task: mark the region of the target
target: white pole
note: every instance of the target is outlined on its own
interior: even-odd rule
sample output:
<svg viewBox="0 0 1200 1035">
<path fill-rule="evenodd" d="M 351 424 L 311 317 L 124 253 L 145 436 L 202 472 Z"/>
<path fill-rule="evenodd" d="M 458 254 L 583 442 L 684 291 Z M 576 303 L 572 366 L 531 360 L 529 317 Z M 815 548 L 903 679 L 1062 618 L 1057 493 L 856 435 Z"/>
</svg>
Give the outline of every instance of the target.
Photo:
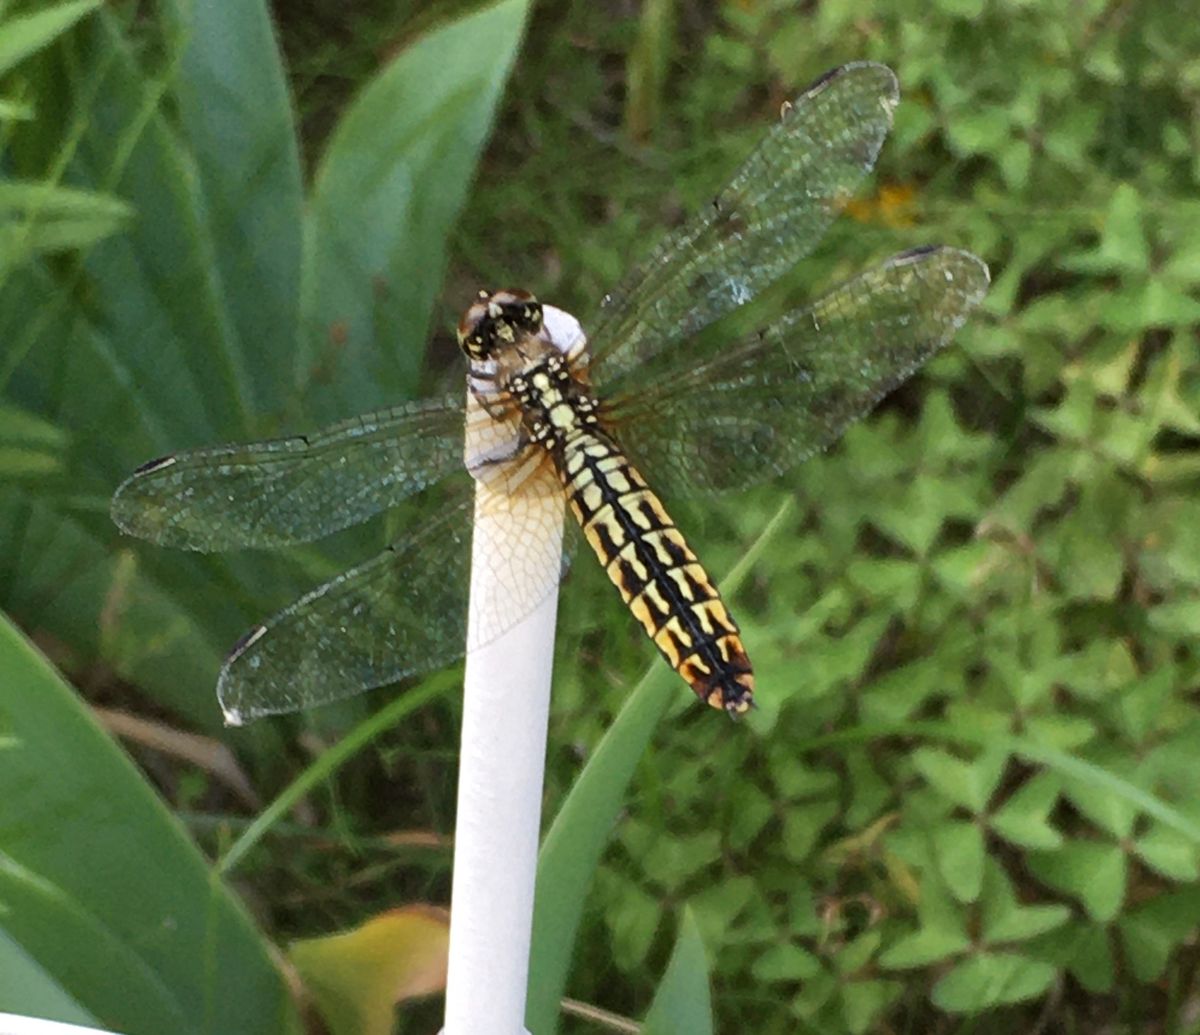
<svg viewBox="0 0 1200 1035">
<path fill-rule="evenodd" d="M 519 1035 L 523 1034 L 557 603 L 556 587 L 533 611 L 503 635 L 468 652 L 464 680 L 464 706 L 457 808 L 444 1035 Z M 479 642 L 491 615 L 512 613 L 521 606 L 521 588 L 496 577 L 496 560 L 519 551 L 526 569 L 533 558 L 543 571 L 530 573 L 532 584 L 556 581 L 561 562 L 561 539 L 564 504 L 561 491 L 526 497 L 511 508 L 489 486 L 477 483 L 467 644 Z M 556 309 L 545 307 L 545 325 L 553 341 L 565 350 L 580 332 L 577 321 Z M 530 529 L 543 529 L 546 543 L 529 544 Z"/>
</svg>

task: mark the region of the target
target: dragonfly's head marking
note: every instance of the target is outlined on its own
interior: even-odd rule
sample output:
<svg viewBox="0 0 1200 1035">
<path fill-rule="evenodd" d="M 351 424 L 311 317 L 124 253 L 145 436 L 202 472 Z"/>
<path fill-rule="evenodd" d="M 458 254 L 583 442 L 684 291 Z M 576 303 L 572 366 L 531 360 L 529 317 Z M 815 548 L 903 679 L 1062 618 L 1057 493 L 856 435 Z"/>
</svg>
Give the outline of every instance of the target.
<svg viewBox="0 0 1200 1035">
<path fill-rule="evenodd" d="M 531 293 L 519 290 L 503 290 L 494 292 L 481 291 L 475 302 L 467 309 L 459 323 L 457 333 L 460 346 L 470 360 L 486 360 L 492 358 L 498 349 L 520 343 L 522 339 L 539 334 L 543 325 L 543 307 Z"/>
</svg>

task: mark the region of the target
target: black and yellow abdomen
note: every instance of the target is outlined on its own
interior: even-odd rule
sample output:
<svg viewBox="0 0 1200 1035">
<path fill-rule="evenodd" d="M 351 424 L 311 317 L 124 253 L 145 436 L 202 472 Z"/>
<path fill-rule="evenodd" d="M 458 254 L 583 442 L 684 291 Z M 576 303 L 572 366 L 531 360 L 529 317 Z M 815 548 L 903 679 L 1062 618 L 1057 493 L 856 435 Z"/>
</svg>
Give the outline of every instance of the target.
<svg viewBox="0 0 1200 1035">
<path fill-rule="evenodd" d="M 754 676 L 737 627 L 714 584 L 662 504 L 601 423 L 597 403 L 582 377 L 572 369 L 571 356 L 551 355 L 512 376 L 507 387 L 519 404 L 528 439 L 542 446 L 552 459 L 572 510 L 587 539 L 624 600 L 666 660 L 704 702 L 738 717 L 752 706 Z"/>
<path fill-rule="evenodd" d="M 586 537 L 623 599 L 665 658 L 703 701 L 738 716 L 751 708 L 754 675 L 737 627 L 707 572 L 700 563 L 657 496 L 611 438 L 595 427 L 574 427 L 557 442 L 556 461 L 572 509 Z"/>
</svg>

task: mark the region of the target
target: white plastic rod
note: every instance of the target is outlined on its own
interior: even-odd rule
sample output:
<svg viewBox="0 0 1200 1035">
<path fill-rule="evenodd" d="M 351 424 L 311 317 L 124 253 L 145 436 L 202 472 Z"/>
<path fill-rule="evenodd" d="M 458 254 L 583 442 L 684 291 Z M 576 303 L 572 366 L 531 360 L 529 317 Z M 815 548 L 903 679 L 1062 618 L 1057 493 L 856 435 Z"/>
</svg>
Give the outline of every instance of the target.
<svg viewBox="0 0 1200 1035">
<path fill-rule="evenodd" d="M 451 924 L 443 1035 L 523 1035 L 557 604 L 557 587 L 511 630 L 488 642 L 486 630 L 497 614 L 514 614 L 529 603 L 523 588 L 496 574 L 509 569 L 499 559 L 519 554 L 531 585 L 558 585 L 564 505 L 561 491 L 538 494 L 511 507 L 487 485 L 477 484 L 467 644 L 480 643 L 467 654 L 451 903 Z M 577 320 L 546 306 L 546 329 L 561 349 L 579 333 Z M 528 540 L 535 528 L 547 541 L 532 545 Z M 477 451 L 486 454 L 491 446 L 476 444 Z"/>
</svg>

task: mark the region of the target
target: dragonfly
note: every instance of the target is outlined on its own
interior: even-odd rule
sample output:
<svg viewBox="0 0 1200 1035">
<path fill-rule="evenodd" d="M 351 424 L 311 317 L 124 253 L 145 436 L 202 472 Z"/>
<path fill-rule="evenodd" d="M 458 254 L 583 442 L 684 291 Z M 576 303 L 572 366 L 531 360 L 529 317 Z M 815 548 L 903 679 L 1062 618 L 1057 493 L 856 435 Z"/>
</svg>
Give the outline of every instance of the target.
<svg viewBox="0 0 1200 1035">
<path fill-rule="evenodd" d="M 458 501 L 405 533 L 374 558 L 328 581 L 251 629 L 230 652 L 219 677 L 218 697 L 231 722 L 319 705 L 441 666 L 510 629 L 554 590 L 562 568 L 559 539 L 545 534 L 545 493 L 561 493 L 621 598 L 665 659 L 702 701 L 737 718 L 753 706 L 754 674 L 737 621 L 665 505 L 670 498 L 736 491 L 786 471 L 826 447 L 947 343 L 987 292 L 987 265 L 967 251 L 936 245 L 905 251 L 745 333 L 706 333 L 750 303 L 810 254 L 873 167 L 898 103 L 898 80 L 884 65 L 860 61 L 827 72 L 790 103 L 730 180 L 699 213 L 668 234 L 601 304 L 586 327 L 523 290 L 480 291 L 458 324 L 458 340 L 467 364 L 466 391 L 402 404 L 303 435 L 175 453 L 143 464 L 115 491 L 110 513 L 122 531 L 162 545 L 199 551 L 279 547 L 312 541 L 367 520 L 457 476 L 465 486 Z M 484 560 L 509 592 L 507 605 L 473 624 L 468 642 L 467 601 L 473 509 L 469 486 L 482 483 L 516 515 L 517 535 Z"/>
</svg>

